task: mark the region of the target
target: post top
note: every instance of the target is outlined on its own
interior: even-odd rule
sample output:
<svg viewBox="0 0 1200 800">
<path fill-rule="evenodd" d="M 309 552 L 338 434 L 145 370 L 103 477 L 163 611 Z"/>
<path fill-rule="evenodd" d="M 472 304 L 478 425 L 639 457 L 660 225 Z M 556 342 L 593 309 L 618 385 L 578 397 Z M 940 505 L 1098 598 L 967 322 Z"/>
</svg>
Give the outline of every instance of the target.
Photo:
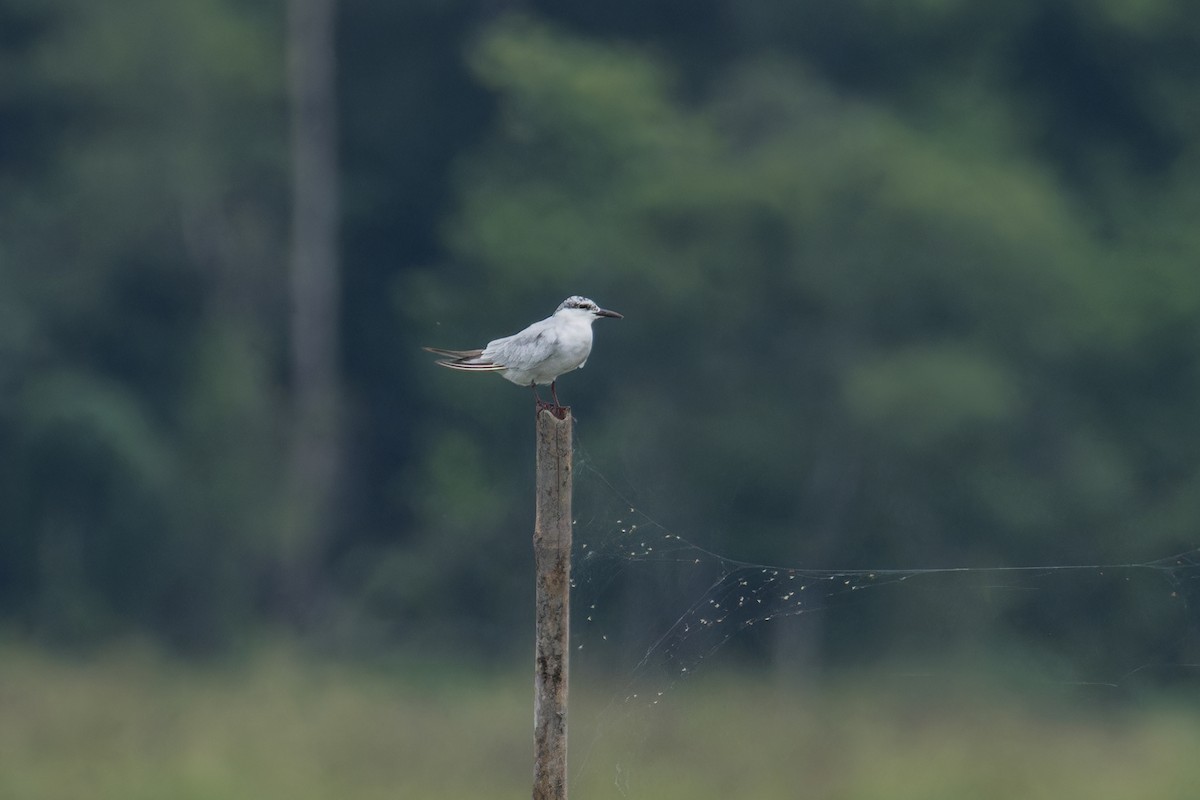
<svg viewBox="0 0 1200 800">
<path fill-rule="evenodd" d="M 539 419 L 544 413 L 559 421 L 568 421 L 571 417 L 571 406 L 555 406 L 546 404 L 537 406 L 536 415 Z"/>
</svg>

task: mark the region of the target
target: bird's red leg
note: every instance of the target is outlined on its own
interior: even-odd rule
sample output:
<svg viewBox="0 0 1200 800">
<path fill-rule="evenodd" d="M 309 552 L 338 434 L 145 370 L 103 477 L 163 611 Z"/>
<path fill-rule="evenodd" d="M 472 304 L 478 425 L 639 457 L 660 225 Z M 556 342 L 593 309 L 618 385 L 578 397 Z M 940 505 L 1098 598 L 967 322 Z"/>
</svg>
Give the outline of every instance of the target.
<svg viewBox="0 0 1200 800">
<path fill-rule="evenodd" d="M 552 381 L 551 386 L 551 392 L 553 400 L 553 404 L 551 407 L 548 403 L 547 406 L 556 417 L 560 419 L 566 419 L 566 409 L 562 406 L 557 397 L 556 388 L 556 381 Z"/>
<path fill-rule="evenodd" d="M 553 411 L 554 406 L 542 400 L 536 389 L 536 383 L 530 382 L 535 396 L 535 412 L 545 409 Z"/>
<path fill-rule="evenodd" d="M 531 383 L 535 397 L 535 413 L 545 410 L 549 411 L 560 419 L 565 419 L 565 410 L 561 405 L 558 400 L 556 392 L 556 382 L 552 381 L 551 386 L 551 391 L 553 403 L 543 401 L 537 391 L 535 383 Z"/>
</svg>

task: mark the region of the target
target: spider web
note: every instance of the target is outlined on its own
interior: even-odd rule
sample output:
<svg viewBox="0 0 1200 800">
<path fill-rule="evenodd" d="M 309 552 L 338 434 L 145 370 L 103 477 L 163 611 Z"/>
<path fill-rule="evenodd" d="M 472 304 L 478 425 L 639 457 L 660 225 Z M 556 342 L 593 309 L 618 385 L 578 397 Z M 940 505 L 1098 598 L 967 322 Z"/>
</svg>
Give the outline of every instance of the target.
<svg viewBox="0 0 1200 800">
<path fill-rule="evenodd" d="M 750 562 L 716 552 L 677 534 L 634 505 L 586 460 L 583 467 L 608 494 L 609 506 L 619 504 L 623 509 L 605 531 L 601 516 L 594 515 L 583 524 L 585 535 L 577 534 L 574 582 L 576 597 L 583 601 L 582 631 L 573 646 L 582 651 L 591 639 L 610 642 L 610 628 L 620 621 L 601 613 L 601 607 L 619 581 L 628 593 L 631 579 L 683 587 L 691 597 L 667 627 L 651 637 L 632 669 L 636 674 L 654 666 L 669 677 L 684 678 L 731 640 L 753 628 L 780 619 L 825 611 L 860 601 L 859 593 L 894 591 L 903 584 L 920 584 L 923 590 L 941 595 L 965 592 L 987 601 L 988 595 L 1049 589 L 1066 576 L 1098 586 L 1137 585 L 1135 592 L 1150 591 L 1176 619 L 1171 625 L 1189 639 L 1196 638 L 1199 621 L 1193 612 L 1200 600 L 1200 547 L 1143 562 L 914 568 L 815 568 Z M 1117 686 L 1120 675 L 1093 682 Z M 1125 672 L 1144 672 L 1150 665 L 1142 664 Z"/>
<path fill-rule="evenodd" d="M 619 688 L 593 727 L 594 736 L 624 736 L 631 717 L 640 717 L 644 737 L 650 726 L 646 716 L 668 701 L 673 689 L 715 663 L 718 670 L 782 660 L 773 648 L 782 624 L 792 631 L 815 625 L 821 635 L 818 658 L 795 666 L 801 671 L 829 661 L 892 668 L 909 658 L 903 679 L 936 681 L 963 668 L 953 654 L 954 643 L 972 642 L 972 624 L 986 622 L 980 641 L 994 649 L 998 630 L 1007 631 L 1025 651 L 1052 654 L 1041 662 L 1018 661 L 1018 679 L 1078 690 L 1121 695 L 1200 679 L 1200 547 L 1140 562 L 845 569 L 755 562 L 717 551 L 657 521 L 600 471 L 581 447 L 576 447 L 577 481 L 572 645 L 575 668 L 616 676 Z M 630 743 L 628 758 L 617 763 L 615 782 L 624 795 L 636 747 Z M 1111 621 L 1120 611 L 1133 620 L 1114 634 Z"/>
</svg>

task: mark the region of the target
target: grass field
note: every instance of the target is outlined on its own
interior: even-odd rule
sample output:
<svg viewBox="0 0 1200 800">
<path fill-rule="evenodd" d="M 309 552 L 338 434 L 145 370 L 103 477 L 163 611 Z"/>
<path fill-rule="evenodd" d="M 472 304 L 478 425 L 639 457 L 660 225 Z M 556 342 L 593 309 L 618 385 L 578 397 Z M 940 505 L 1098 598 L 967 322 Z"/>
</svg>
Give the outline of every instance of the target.
<svg viewBox="0 0 1200 800">
<path fill-rule="evenodd" d="M 441 667 L 371 667 L 305 659 L 293 648 L 278 648 L 245 660 L 200 666 L 179 664 L 133 648 L 90 659 L 65 659 L 10 645 L 0 650 L 0 797 L 16 800 L 316 800 L 528 798 L 531 770 L 531 676 L 509 668 L 498 674 Z M 1193 798 L 1200 783 L 1200 713 L 1196 702 L 1173 704 L 1165 697 L 1115 707 L 946 686 L 899 694 L 865 678 L 818 690 L 785 690 L 748 676 L 700 677 L 666 695 L 658 705 L 615 703 L 611 691 L 572 686 L 572 798 L 600 798 L 903 799 L 1076 798 Z"/>
</svg>

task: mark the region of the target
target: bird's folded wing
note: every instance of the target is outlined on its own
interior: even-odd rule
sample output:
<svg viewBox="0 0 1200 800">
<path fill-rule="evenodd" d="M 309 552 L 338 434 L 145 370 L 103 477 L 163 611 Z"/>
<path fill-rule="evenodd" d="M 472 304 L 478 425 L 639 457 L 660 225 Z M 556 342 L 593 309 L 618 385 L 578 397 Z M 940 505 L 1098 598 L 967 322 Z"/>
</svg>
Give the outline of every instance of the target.
<svg viewBox="0 0 1200 800">
<path fill-rule="evenodd" d="M 530 326 L 520 333 L 492 341 L 482 352 L 480 360 L 504 364 L 507 369 L 527 369 L 541 363 L 554 353 L 558 340 L 557 333 L 547 324 L 547 320 Z"/>
</svg>

